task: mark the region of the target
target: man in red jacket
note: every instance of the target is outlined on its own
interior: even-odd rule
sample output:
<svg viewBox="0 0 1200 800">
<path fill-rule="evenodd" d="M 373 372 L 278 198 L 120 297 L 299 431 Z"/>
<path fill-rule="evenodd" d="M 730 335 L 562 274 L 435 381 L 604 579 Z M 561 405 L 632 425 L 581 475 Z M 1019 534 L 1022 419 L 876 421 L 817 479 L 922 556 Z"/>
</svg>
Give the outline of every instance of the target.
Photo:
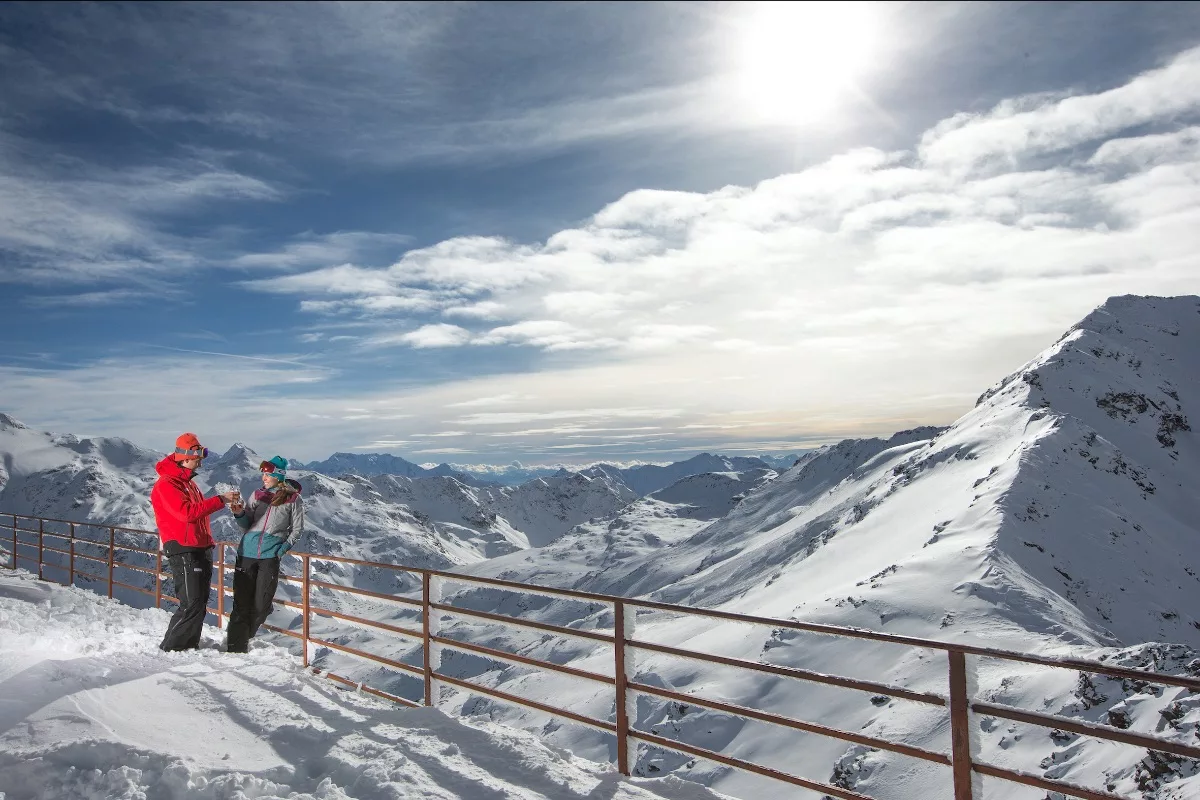
<svg viewBox="0 0 1200 800">
<path fill-rule="evenodd" d="M 234 492 L 206 498 L 192 480 L 208 452 L 193 433 L 185 433 L 176 440 L 176 450 L 155 465 L 159 477 L 151 491 L 151 501 L 164 550 L 167 555 L 179 604 L 169 624 L 160 648 L 165 651 L 196 649 L 199 645 L 209 597 L 213 565 L 212 552 L 214 546 L 208 517 L 235 498 Z"/>
</svg>

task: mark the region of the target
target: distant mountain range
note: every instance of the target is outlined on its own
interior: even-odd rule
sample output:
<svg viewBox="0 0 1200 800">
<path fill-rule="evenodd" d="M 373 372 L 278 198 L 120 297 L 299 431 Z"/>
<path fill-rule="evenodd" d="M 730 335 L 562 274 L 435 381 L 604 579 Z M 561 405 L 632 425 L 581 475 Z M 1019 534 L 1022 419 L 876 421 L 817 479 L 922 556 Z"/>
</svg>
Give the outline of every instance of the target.
<svg viewBox="0 0 1200 800">
<path fill-rule="evenodd" d="M 391 475 L 413 478 L 450 477 L 472 486 L 502 485 L 516 486 L 535 479 L 583 471 L 588 468 L 571 469 L 567 467 L 524 466 L 517 462 L 506 466 L 440 464 L 434 467 L 426 468 L 400 457 L 388 454 L 367 454 L 339 452 L 324 460 L 305 463 L 296 461 L 294 466 L 334 477 L 351 474 L 360 476 Z M 593 466 L 618 474 L 627 485 L 641 496 L 665 487 L 682 477 L 713 472 L 768 468 L 779 470 L 790 468 L 800 456 L 796 453 L 781 455 L 762 455 L 754 457 L 733 457 L 703 453 L 686 460 L 665 465 L 647 464 L 624 468 L 602 463 Z"/>
</svg>

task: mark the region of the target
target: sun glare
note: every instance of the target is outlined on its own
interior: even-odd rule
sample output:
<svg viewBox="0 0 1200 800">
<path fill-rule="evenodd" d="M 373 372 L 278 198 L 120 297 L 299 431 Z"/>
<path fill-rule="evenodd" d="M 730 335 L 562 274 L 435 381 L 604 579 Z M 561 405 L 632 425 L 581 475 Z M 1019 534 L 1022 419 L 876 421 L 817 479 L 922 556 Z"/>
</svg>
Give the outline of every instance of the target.
<svg viewBox="0 0 1200 800">
<path fill-rule="evenodd" d="M 763 2 L 750 5 L 740 23 L 736 48 L 736 92 L 749 112 L 767 121 L 798 124 L 808 122 L 831 110 L 853 85 L 872 54 L 876 41 L 876 10 L 873 3 L 848 1 L 842 2 Z"/>
</svg>

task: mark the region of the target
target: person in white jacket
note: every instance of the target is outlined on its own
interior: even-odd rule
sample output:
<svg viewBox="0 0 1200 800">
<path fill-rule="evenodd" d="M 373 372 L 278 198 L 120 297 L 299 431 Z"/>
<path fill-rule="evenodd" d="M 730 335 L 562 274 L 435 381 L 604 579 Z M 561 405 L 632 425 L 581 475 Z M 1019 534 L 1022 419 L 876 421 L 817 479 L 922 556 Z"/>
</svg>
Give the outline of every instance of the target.
<svg viewBox="0 0 1200 800">
<path fill-rule="evenodd" d="M 233 608 L 227 632 L 226 652 L 246 653 L 250 641 L 270 614 L 279 576 L 281 557 L 293 548 L 304 532 L 304 511 L 300 483 L 287 478 L 287 460 L 276 456 L 260 465 L 263 485 L 243 507 L 235 505 L 231 509 L 239 526 L 244 532 L 238 546 L 233 589 Z"/>
</svg>

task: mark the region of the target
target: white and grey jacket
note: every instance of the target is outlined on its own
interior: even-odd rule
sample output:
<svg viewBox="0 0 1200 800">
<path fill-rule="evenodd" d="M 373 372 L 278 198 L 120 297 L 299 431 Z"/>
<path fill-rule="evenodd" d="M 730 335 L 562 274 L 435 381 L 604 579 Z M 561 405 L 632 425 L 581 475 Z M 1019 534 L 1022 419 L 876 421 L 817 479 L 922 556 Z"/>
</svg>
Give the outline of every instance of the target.
<svg viewBox="0 0 1200 800">
<path fill-rule="evenodd" d="M 238 556 L 249 558 L 278 558 L 293 548 L 303 534 L 305 514 L 299 484 L 293 480 L 288 482 L 296 491 L 281 505 L 271 505 L 275 493 L 263 489 L 257 490 L 246 504 L 242 514 L 235 516 L 236 522 L 245 532 L 238 546 Z"/>
</svg>

